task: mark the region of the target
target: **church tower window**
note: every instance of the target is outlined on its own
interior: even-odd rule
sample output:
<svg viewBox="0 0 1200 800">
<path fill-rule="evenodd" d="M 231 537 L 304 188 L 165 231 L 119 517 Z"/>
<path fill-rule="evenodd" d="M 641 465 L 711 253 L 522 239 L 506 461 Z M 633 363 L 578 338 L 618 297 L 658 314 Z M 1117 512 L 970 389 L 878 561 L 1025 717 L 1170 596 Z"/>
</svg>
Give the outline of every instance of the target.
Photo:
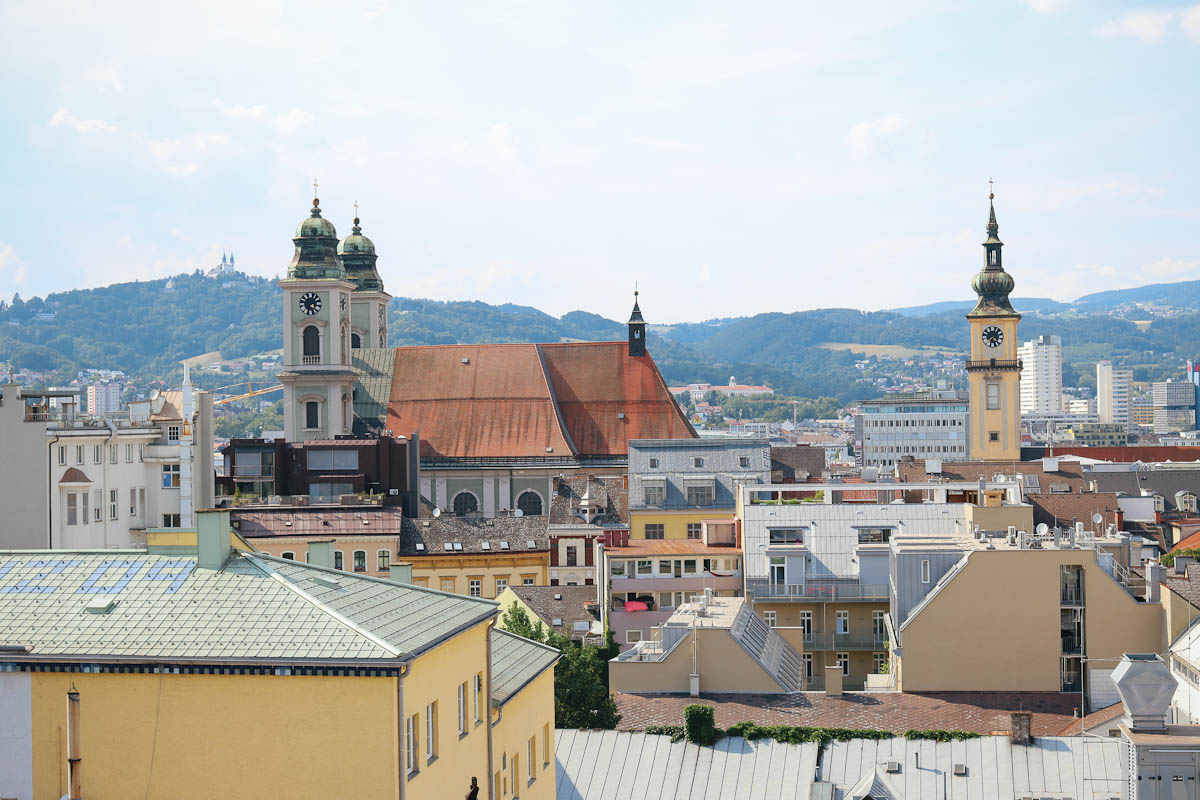
<svg viewBox="0 0 1200 800">
<path fill-rule="evenodd" d="M 316 429 L 320 427 L 320 410 L 318 401 L 309 401 L 305 403 L 305 429 Z"/>
<path fill-rule="evenodd" d="M 320 351 L 320 334 L 318 328 L 310 325 L 304 328 L 302 335 L 303 342 L 302 343 L 303 349 L 304 363 L 319 363 Z"/>
<path fill-rule="evenodd" d="M 351 333 L 351 349 L 359 349 L 362 347 L 360 334 L 356 333 Z"/>
</svg>

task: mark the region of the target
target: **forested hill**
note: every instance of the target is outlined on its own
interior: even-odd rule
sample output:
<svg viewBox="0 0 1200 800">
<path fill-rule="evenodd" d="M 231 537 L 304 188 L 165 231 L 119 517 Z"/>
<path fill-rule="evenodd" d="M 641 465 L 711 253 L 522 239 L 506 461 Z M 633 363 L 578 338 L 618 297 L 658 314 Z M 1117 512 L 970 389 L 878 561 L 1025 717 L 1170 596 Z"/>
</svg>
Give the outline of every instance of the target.
<svg viewBox="0 0 1200 800">
<path fill-rule="evenodd" d="M 275 350 L 280 346 L 280 290 L 268 279 L 242 277 L 224 281 L 195 274 L 164 280 L 129 283 L 14 302 L 0 314 L 0 362 L 55 373 L 55 380 L 68 380 L 83 367 L 120 369 L 133 376 L 178 381 L 180 360 L 216 350 L 228 359 Z M 808 397 L 829 396 L 845 401 L 877 395 L 874 387 L 857 381 L 856 352 L 890 353 L 889 347 L 958 351 L 968 342 L 967 323 L 959 309 L 921 315 L 829 309 L 652 327 L 648 345 L 668 382 L 703 381 L 723 385 L 732 374 L 741 382 L 767 383 L 783 393 Z M 626 325 L 580 310 L 557 318 L 527 306 L 395 298 L 389 306 L 391 345 L 418 344 L 624 339 Z M 1019 331 L 1022 339 L 1045 333 L 1062 336 L 1066 348 L 1065 385 L 1086 385 L 1096 359 L 1107 357 L 1134 367 L 1137 380 L 1154 379 L 1173 370 L 1173 357 L 1200 355 L 1200 313 L 1139 323 L 1106 314 L 1069 313 L 1025 314 Z"/>
</svg>

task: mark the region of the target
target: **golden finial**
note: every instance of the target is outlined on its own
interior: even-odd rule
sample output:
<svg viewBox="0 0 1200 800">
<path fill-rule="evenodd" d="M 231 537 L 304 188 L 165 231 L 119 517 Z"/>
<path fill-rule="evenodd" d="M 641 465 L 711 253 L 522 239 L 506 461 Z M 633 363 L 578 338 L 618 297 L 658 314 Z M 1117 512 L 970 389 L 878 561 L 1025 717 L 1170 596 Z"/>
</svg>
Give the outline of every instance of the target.
<svg viewBox="0 0 1200 800">
<path fill-rule="evenodd" d="M 313 184 L 314 188 L 314 193 L 313 206 L 319 206 L 318 193 L 318 184 L 317 179 L 314 178 Z"/>
<path fill-rule="evenodd" d="M 989 182 L 989 200 L 994 199 L 993 184 L 993 180 L 989 177 L 988 184 Z"/>
</svg>

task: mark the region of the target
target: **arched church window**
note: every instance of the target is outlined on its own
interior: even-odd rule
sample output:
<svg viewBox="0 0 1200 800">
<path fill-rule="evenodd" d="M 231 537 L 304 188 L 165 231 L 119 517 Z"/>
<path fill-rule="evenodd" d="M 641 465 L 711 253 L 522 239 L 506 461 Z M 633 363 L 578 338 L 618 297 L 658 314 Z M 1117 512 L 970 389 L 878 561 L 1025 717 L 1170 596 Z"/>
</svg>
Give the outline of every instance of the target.
<svg viewBox="0 0 1200 800">
<path fill-rule="evenodd" d="M 453 502 L 453 508 L 456 516 L 464 516 L 478 511 L 478 501 L 474 494 L 464 491 L 455 496 Z"/>
<path fill-rule="evenodd" d="M 303 356 L 320 356 L 320 335 L 316 326 L 308 326 L 304 328 L 302 335 L 303 343 Z"/>
<path fill-rule="evenodd" d="M 989 251 L 989 263 L 993 266 L 997 264 L 997 258 L 998 254 L 995 249 Z"/>
<path fill-rule="evenodd" d="M 540 516 L 543 512 L 543 506 L 541 497 L 535 492 L 527 490 L 519 495 L 517 502 L 517 508 L 522 512 L 524 516 Z"/>
<path fill-rule="evenodd" d="M 357 333 L 351 333 L 351 349 L 360 349 L 362 345 L 361 344 L 361 336 Z"/>
<path fill-rule="evenodd" d="M 319 403 L 316 401 L 309 401 L 305 403 L 305 428 L 310 429 L 315 429 L 320 427 L 320 418 Z"/>
</svg>

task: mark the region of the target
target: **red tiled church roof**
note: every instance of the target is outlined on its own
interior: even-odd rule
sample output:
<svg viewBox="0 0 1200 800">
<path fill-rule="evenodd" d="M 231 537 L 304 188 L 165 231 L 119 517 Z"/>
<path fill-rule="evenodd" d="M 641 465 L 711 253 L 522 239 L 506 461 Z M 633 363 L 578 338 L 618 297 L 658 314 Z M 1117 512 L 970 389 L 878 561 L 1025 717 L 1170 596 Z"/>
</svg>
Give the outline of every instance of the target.
<svg viewBox="0 0 1200 800">
<path fill-rule="evenodd" d="M 420 432 L 422 458 L 552 457 L 625 455 L 630 438 L 693 438 L 697 436 L 682 414 L 649 356 L 630 357 L 625 342 L 556 344 L 479 344 L 396 348 L 386 428 Z"/>
</svg>

